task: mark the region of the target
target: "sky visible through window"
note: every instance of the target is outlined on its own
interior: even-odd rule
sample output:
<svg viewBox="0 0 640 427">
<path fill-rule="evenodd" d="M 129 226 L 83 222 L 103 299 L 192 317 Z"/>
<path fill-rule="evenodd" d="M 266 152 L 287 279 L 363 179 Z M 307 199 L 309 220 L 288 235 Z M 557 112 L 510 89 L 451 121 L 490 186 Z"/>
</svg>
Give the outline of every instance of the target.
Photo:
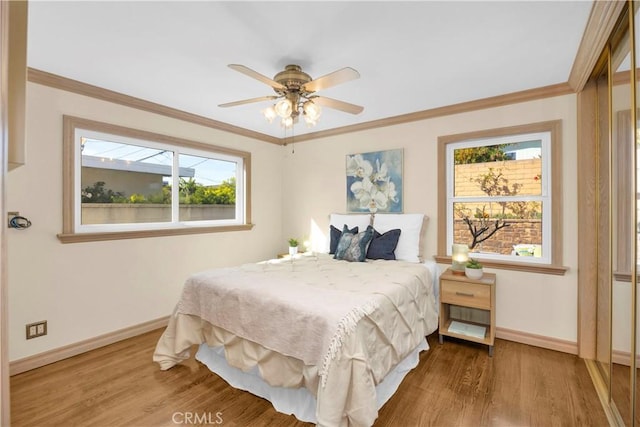
<svg viewBox="0 0 640 427">
<path fill-rule="evenodd" d="M 171 166 L 172 162 L 171 152 L 167 150 L 87 138 L 82 139 L 82 156 L 89 156 L 100 157 L 110 160 L 119 160 Z M 189 168 L 195 170 L 194 180 L 205 186 L 217 185 L 235 176 L 237 166 L 235 162 L 212 159 L 206 157 L 184 154 L 180 154 L 179 160 L 180 168 Z M 164 180 L 168 185 L 170 178 L 165 176 Z"/>
</svg>

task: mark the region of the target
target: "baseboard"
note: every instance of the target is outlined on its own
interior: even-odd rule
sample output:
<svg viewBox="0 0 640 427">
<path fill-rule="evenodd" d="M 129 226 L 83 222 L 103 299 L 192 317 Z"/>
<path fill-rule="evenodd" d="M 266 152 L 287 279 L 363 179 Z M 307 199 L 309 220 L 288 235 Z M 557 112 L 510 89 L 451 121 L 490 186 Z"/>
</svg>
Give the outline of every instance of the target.
<svg viewBox="0 0 640 427">
<path fill-rule="evenodd" d="M 578 353 L 578 343 L 550 337 L 502 328 L 496 328 L 496 338 L 498 338 L 534 346 L 562 352 L 577 355 Z"/>
<path fill-rule="evenodd" d="M 630 352 L 626 352 L 618 350 L 613 350 L 611 353 L 611 361 L 616 364 L 627 366 L 631 366 L 631 356 Z M 640 369 L 640 355 L 636 355 L 636 367 Z"/>
<path fill-rule="evenodd" d="M 577 343 L 539 335 L 518 331 L 501 328 L 496 328 L 496 338 L 498 338 L 525 344 L 553 350 L 578 355 L 578 347 Z M 611 359 L 612 363 L 618 364 L 626 366 L 630 366 L 631 356 L 629 352 L 614 350 L 611 353 Z M 636 356 L 636 367 L 640 370 L 640 354 Z"/>
<path fill-rule="evenodd" d="M 10 362 L 10 372 L 11 376 L 52 363 L 126 339 L 167 326 L 170 316 L 164 317 L 102 335 L 52 350 Z M 502 328 L 496 328 L 496 338 L 503 339 L 562 352 L 572 354 L 578 354 L 578 348 L 577 343 L 539 335 Z"/>
<path fill-rule="evenodd" d="M 9 371 L 11 376 L 68 358 L 92 350 L 149 332 L 156 329 L 162 328 L 167 326 L 170 316 L 164 317 L 95 337 L 62 347 L 24 358 L 9 362 Z"/>
</svg>

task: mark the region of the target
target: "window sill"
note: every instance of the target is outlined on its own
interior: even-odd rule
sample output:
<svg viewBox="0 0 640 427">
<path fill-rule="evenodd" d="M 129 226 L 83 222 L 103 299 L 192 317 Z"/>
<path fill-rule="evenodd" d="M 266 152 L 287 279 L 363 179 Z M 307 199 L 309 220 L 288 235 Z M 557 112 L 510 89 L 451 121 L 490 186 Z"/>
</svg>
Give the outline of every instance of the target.
<svg viewBox="0 0 640 427">
<path fill-rule="evenodd" d="M 569 269 L 568 267 L 543 264 L 520 263 L 516 262 L 491 261 L 479 259 L 479 260 L 484 266 L 497 269 L 510 270 L 543 274 L 556 275 L 564 275 Z M 445 256 L 435 255 L 434 258 L 436 262 L 444 264 L 451 264 L 451 256 Z"/>
<path fill-rule="evenodd" d="M 110 232 L 88 233 L 62 233 L 57 235 L 58 239 L 63 243 L 80 243 L 97 241 L 118 240 L 142 238 L 185 235 L 224 232 L 251 230 L 255 224 L 246 224 L 242 225 L 237 225 L 210 227 L 191 227 L 167 229 L 131 231 Z"/>
<path fill-rule="evenodd" d="M 625 282 L 630 283 L 631 281 L 632 276 L 630 272 L 621 272 L 617 271 L 619 272 L 614 272 L 613 275 L 614 279 L 619 282 Z M 640 268 L 638 268 L 638 272 L 640 272 Z"/>
</svg>

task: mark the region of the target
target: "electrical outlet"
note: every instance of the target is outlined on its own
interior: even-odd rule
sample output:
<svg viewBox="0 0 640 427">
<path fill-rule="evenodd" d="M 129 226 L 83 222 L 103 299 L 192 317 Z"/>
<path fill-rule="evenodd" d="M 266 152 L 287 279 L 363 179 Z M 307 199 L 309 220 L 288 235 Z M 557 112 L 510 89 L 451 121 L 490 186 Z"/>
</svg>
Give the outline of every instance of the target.
<svg viewBox="0 0 640 427">
<path fill-rule="evenodd" d="M 45 320 L 43 321 L 37 322 L 30 324 L 26 324 L 26 339 L 30 339 L 46 335 L 47 333 L 47 321 Z"/>
</svg>

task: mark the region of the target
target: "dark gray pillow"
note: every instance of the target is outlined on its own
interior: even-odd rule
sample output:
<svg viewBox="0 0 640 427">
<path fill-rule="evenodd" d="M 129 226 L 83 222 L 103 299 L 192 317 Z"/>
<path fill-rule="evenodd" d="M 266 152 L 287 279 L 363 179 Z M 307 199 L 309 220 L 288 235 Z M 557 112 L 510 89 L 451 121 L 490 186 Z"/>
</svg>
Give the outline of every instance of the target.
<svg viewBox="0 0 640 427">
<path fill-rule="evenodd" d="M 368 246 L 373 236 L 373 228 L 369 225 L 365 231 L 357 234 L 343 233 L 338 244 L 334 257 L 335 259 L 344 260 L 352 262 L 364 262 L 366 255 Z"/>
<path fill-rule="evenodd" d="M 366 256 L 369 260 L 370 259 L 396 260 L 395 252 L 399 239 L 401 233 L 401 229 L 393 229 L 381 234 L 375 230 L 373 232 L 373 237 L 370 243 Z"/>
<path fill-rule="evenodd" d="M 332 225 L 330 227 L 330 249 L 329 254 L 335 254 L 338 244 L 343 233 L 357 234 L 359 230 L 358 225 L 350 230 L 349 230 L 347 225 L 345 224 L 342 231 Z"/>
</svg>

